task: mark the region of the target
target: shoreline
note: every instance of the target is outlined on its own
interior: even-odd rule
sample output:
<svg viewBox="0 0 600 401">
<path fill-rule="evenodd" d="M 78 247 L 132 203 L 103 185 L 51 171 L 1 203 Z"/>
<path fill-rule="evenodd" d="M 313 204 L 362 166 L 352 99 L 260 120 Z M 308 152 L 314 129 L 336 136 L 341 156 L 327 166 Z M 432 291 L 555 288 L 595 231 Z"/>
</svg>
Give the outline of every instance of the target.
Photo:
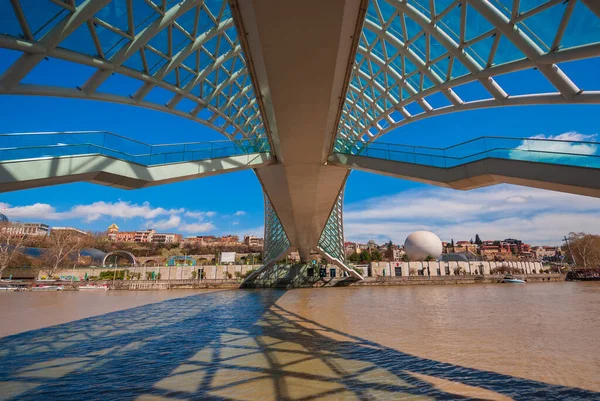
<svg viewBox="0 0 600 401">
<path fill-rule="evenodd" d="M 462 275 L 458 276 L 389 276 L 367 277 L 362 281 L 355 281 L 351 278 L 339 277 L 325 279 L 297 287 L 282 286 L 262 287 L 263 288 L 317 288 L 375 286 L 437 285 L 497 284 L 501 284 L 505 275 Z M 109 286 L 110 290 L 123 291 L 145 291 L 191 289 L 205 290 L 210 289 L 241 289 L 242 280 L 230 279 L 215 280 L 207 279 L 202 280 L 188 279 L 175 279 L 171 280 L 116 280 L 113 285 L 113 280 L 72 282 L 58 281 L 53 282 L 45 281 L 36 281 L 20 282 L 27 285 L 27 292 L 35 285 L 62 285 L 65 291 L 79 291 L 78 286 L 85 285 Z M 513 275 L 530 283 L 537 282 L 556 282 L 565 281 L 565 275 L 558 273 L 547 273 L 543 274 Z M 89 290 L 82 290 L 82 292 L 89 292 Z"/>
</svg>

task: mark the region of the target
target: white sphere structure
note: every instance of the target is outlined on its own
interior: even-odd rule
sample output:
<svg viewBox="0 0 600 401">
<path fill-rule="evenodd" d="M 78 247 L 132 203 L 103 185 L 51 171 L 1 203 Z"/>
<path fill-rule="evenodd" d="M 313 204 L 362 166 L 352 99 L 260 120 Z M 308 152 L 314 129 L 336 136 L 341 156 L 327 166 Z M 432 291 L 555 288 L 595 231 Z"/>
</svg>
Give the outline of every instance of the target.
<svg viewBox="0 0 600 401">
<path fill-rule="evenodd" d="M 437 260 L 442 255 L 442 243 L 439 237 L 433 233 L 428 231 L 417 231 L 410 234 L 406 239 L 404 245 L 405 252 L 411 261 L 423 261 L 429 256 Z"/>
</svg>

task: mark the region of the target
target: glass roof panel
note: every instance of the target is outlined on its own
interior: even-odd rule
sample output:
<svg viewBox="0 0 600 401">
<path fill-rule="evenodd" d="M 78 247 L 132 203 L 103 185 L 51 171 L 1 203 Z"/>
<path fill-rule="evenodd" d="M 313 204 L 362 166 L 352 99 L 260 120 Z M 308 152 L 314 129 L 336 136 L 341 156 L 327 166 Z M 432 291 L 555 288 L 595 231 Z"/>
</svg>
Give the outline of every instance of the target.
<svg viewBox="0 0 600 401">
<path fill-rule="evenodd" d="M 129 32 L 127 7 L 126 0 L 112 0 L 109 4 L 100 10 L 96 15 L 96 17 L 106 22 L 114 27 L 119 29 L 124 32 Z"/>
<path fill-rule="evenodd" d="M 501 36 L 498 47 L 493 62 L 495 64 L 502 64 L 513 61 L 518 60 L 525 58 L 525 55 L 508 39 L 504 36 Z"/>
<path fill-rule="evenodd" d="M 169 44 L 168 31 L 167 29 L 163 29 L 149 41 L 149 45 L 160 52 L 166 55 L 168 54 Z"/>
<path fill-rule="evenodd" d="M 357 52 L 352 80 L 352 89 L 346 96 L 344 125 L 340 124 L 336 143 L 343 144 L 346 149 L 354 148 L 359 138 L 373 139 L 367 133 L 372 126 L 370 120 L 378 121 L 381 113 L 390 114 L 394 123 L 389 126 L 385 123 L 380 128 L 386 131 L 413 120 L 412 116 L 404 116 L 397 111 L 407 107 L 426 116 L 431 112 L 421 99 L 435 95 L 442 100 L 431 107 L 444 107 L 443 113 L 453 111 L 456 104 L 484 99 L 501 101 L 510 92 L 502 88 L 504 79 L 494 80 L 494 73 L 479 75 L 480 70 L 496 68 L 504 74 L 536 68 L 543 53 L 557 52 L 552 55 L 557 61 L 571 61 L 570 57 L 600 57 L 600 48 L 576 49 L 564 56 L 561 50 L 600 43 L 600 20 L 581 0 L 574 3 L 551 0 L 494 0 L 472 2 L 457 0 L 433 0 L 434 5 L 430 0 L 370 0 L 360 42 L 361 49 Z M 529 90 L 511 90 L 512 94 L 523 94 L 531 97 L 532 105 L 540 93 L 538 89 L 555 94 L 562 99 L 580 95 L 580 89 L 558 67 L 551 70 L 545 69 L 537 74 L 545 85 L 535 85 Z M 446 92 L 448 87 L 460 86 L 465 99 L 455 92 Z M 465 86 L 478 88 L 477 96 L 464 90 Z M 562 37 L 560 30 L 561 22 L 567 22 Z M 570 17 L 564 12 L 571 7 L 574 11 Z M 377 85 L 366 84 L 370 77 Z M 512 12 L 513 5 L 518 5 L 519 10 Z"/>
<path fill-rule="evenodd" d="M 176 27 L 172 28 L 172 48 L 173 56 L 179 52 L 184 48 L 192 43 L 192 42 L 181 30 Z"/>
<path fill-rule="evenodd" d="M 124 46 L 129 43 L 129 39 L 126 38 L 102 26 L 99 25 L 95 27 L 97 35 L 99 39 L 105 58 L 109 59 Z"/>
<path fill-rule="evenodd" d="M 143 0 L 132 0 L 133 17 L 135 29 L 136 34 L 141 31 L 149 25 L 160 16 L 154 9 Z"/>
<path fill-rule="evenodd" d="M 93 41 L 92 36 L 89 30 L 87 25 L 83 25 L 76 29 L 73 35 L 70 35 L 64 40 L 60 43 L 60 47 L 82 53 L 94 56 L 98 56 L 98 52 Z"/>
<path fill-rule="evenodd" d="M 231 138 L 243 132 L 256 136 L 265 136 L 265 131 L 243 54 L 240 50 L 237 32 L 227 0 L 214 0 L 182 2 L 178 0 L 113 0 L 109 2 L 83 1 L 67 2 L 39 0 L 21 0 L 12 2 L 0 0 L 0 33 L 20 38 L 25 36 L 16 16 L 22 11 L 35 41 L 52 32 L 42 45 L 50 48 L 48 56 L 53 58 L 52 49 L 57 46 L 71 51 L 56 53 L 57 59 L 69 63 L 86 74 L 70 73 L 78 89 L 75 96 L 85 98 L 97 91 L 113 93 L 115 102 L 131 103 L 131 95 L 139 101 L 155 103 L 157 108 L 178 114 L 194 105 L 192 118 L 217 130 Z M 34 85 L 46 85 L 45 90 L 52 93 L 57 78 L 61 77 L 59 69 L 50 76 L 39 75 L 40 68 L 52 64 L 42 62 L 30 68 L 36 72 L 23 78 L 13 74 L 15 82 L 8 82 L 15 86 L 24 81 Z M 118 91 L 115 84 L 105 85 L 115 74 L 138 83 L 127 87 L 127 91 Z M 21 51 L 26 53 L 34 48 L 23 43 Z M 83 54 L 96 59 L 83 58 L 72 52 Z M 60 43 L 51 44 L 52 38 L 60 38 Z M 70 18 L 69 26 L 60 22 Z M 54 91 L 59 96 L 65 93 L 58 90 Z M 74 12 L 70 4 L 76 4 Z"/>
<path fill-rule="evenodd" d="M 481 35 L 490 31 L 494 28 L 493 24 L 480 14 L 471 6 L 467 4 L 466 18 L 465 31 L 465 39 L 468 41 L 473 39 Z"/>
<path fill-rule="evenodd" d="M 561 42 L 561 49 L 573 47 L 591 43 L 600 43 L 600 19 L 595 15 L 584 5 L 580 1 L 575 3 L 574 10 L 567 26 Z"/>
<path fill-rule="evenodd" d="M 49 1 L 29 0 L 21 0 L 19 3 L 26 18 L 31 32 L 36 40 L 38 40 L 42 37 L 53 27 L 70 14 L 68 10 L 56 4 Z"/>
</svg>

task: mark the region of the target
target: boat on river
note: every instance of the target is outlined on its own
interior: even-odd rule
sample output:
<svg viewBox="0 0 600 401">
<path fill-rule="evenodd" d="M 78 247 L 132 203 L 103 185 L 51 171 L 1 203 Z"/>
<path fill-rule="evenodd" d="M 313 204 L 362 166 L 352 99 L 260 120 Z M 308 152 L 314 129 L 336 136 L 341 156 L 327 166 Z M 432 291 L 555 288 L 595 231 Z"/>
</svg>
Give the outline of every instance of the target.
<svg viewBox="0 0 600 401">
<path fill-rule="evenodd" d="M 64 290 L 64 286 L 60 285 L 39 285 L 32 287 L 31 291 L 62 291 Z"/>
<path fill-rule="evenodd" d="M 522 284 L 526 283 L 526 281 L 512 276 L 505 276 L 502 281 L 502 283 L 509 283 Z"/>
<path fill-rule="evenodd" d="M 568 272 L 566 277 L 566 281 L 600 281 L 600 269 L 573 269 Z"/>
<path fill-rule="evenodd" d="M 77 288 L 81 291 L 81 290 L 86 291 L 94 290 L 99 291 L 104 291 L 109 290 L 109 286 L 107 285 L 81 285 Z"/>
</svg>

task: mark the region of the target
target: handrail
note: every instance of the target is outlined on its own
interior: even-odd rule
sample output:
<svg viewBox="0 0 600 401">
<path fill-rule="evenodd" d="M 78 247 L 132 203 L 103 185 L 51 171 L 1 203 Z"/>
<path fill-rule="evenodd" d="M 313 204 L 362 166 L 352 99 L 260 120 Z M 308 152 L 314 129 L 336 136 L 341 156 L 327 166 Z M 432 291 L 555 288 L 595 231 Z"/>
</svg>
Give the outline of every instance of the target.
<svg viewBox="0 0 600 401">
<path fill-rule="evenodd" d="M 366 149 L 376 145 L 401 146 L 415 148 L 426 149 L 430 149 L 439 151 L 443 151 L 481 140 L 490 139 L 510 140 L 529 141 L 549 142 L 566 143 L 587 144 L 600 146 L 600 142 L 586 141 L 579 141 L 567 140 L 548 138 L 549 139 L 541 138 L 526 138 L 514 137 L 492 136 L 483 136 L 475 138 L 450 146 L 441 148 L 419 145 L 413 145 L 399 144 L 384 142 L 373 142 L 361 149 Z M 339 154 L 344 152 L 335 152 Z"/>
<path fill-rule="evenodd" d="M 592 154 L 584 154 L 565 152 L 560 152 L 544 150 L 532 149 L 534 150 L 501 147 L 497 147 L 460 157 L 451 156 L 443 155 L 438 155 L 426 153 L 420 153 L 401 151 L 397 150 L 385 149 L 376 148 L 375 150 L 419 156 L 435 157 L 447 159 L 460 160 L 471 158 L 484 154 L 497 151 L 506 151 L 529 152 L 534 152 L 539 153 L 561 155 L 561 156 L 568 155 L 576 156 L 595 157 L 600 157 L 600 155 Z M 345 154 L 342 152 L 333 152 L 336 153 Z M 372 148 L 368 148 L 367 150 Z"/>
<path fill-rule="evenodd" d="M 357 147 L 335 150 L 334 153 L 355 155 L 387 160 L 392 160 L 407 163 L 449 168 L 486 158 L 492 158 L 563 164 L 600 168 L 600 143 L 589 141 L 575 141 L 559 139 L 529 138 L 504 137 L 496 136 L 484 136 L 444 148 L 437 148 L 425 146 L 417 146 L 375 142 L 363 147 Z M 464 145 L 464 149 L 459 148 Z"/>
<path fill-rule="evenodd" d="M 171 163 L 261 153 L 270 154 L 265 138 L 245 138 L 238 141 L 230 141 L 226 140 L 154 145 L 147 144 L 105 131 L 75 131 L 77 132 L 16 133 L 0 134 L 0 161 L 8 161 L 67 156 L 77 156 L 99 154 L 121 158 L 128 161 L 149 166 L 167 163 Z"/>
<path fill-rule="evenodd" d="M 497 151 L 507 151 L 528 152 L 532 152 L 558 155 L 562 156 L 567 155 L 577 156 L 592 157 L 596 157 L 600 158 L 600 155 L 589 154 L 585 155 L 576 153 L 560 152 L 549 151 L 543 150 L 531 150 L 511 148 L 493 148 L 465 156 L 459 157 L 441 155 L 437 155 L 424 153 L 416 153 L 393 150 L 383 149 L 375 149 L 389 152 L 398 153 L 410 155 L 432 157 L 446 159 L 461 160 L 475 157 L 484 154 Z M 344 154 L 343 152 L 333 152 L 335 153 Z M 371 157 L 370 155 L 365 157 Z"/>
<path fill-rule="evenodd" d="M 208 148 L 189 150 L 177 151 L 158 153 L 136 154 L 132 154 L 91 143 L 80 143 L 78 144 L 45 145 L 20 147 L 6 148 L 0 148 L 0 153 L 3 151 L 22 150 L 31 149 L 63 148 L 78 147 L 91 147 L 116 153 L 135 158 L 136 157 L 148 157 L 164 155 L 184 153 L 188 153 L 218 150 L 227 149 L 230 147 Z M 267 152 L 246 152 L 242 154 L 263 153 L 269 153 Z M 231 149 L 238 149 L 240 148 L 233 145 L 232 144 Z"/>
<path fill-rule="evenodd" d="M 144 142 L 107 131 L 53 131 L 49 132 L 39 132 L 17 133 L 0 133 L 0 137 L 19 136 L 52 135 L 58 135 L 62 134 L 75 135 L 98 134 L 108 135 L 123 139 L 127 141 L 134 142 L 143 145 L 152 147 L 157 146 L 166 146 L 187 145 L 209 143 L 236 143 L 230 140 L 199 141 L 197 142 L 186 142 L 162 144 L 149 144 Z M 258 140 L 263 140 L 267 138 L 242 138 L 241 141 Z"/>
</svg>

